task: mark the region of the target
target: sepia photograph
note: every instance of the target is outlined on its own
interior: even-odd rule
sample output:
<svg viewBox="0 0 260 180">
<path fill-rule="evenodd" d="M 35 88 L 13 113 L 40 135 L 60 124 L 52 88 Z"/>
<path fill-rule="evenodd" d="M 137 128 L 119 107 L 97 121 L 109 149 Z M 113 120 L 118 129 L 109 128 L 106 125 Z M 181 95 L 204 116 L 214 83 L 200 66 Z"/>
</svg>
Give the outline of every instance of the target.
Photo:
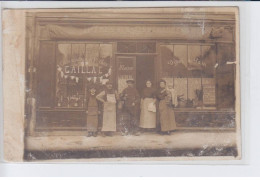
<svg viewBox="0 0 260 180">
<path fill-rule="evenodd" d="M 190 160 L 241 160 L 240 94 L 239 39 L 239 7 L 181 7 L 161 8 L 97 8 L 75 9 L 3 9 L 3 49 L 4 57 L 15 56 L 16 62 L 8 62 L 8 58 L 4 59 L 4 69 L 5 127 L 5 157 L 9 160 L 30 162 L 45 161 L 51 162 L 68 161 L 142 161 L 146 160 L 161 161 Z M 14 154 L 12 132 L 20 139 L 17 147 L 22 147 L 19 155 Z M 9 121 L 13 112 L 10 107 L 20 108 L 19 121 Z M 16 72 L 18 86 L 8 86 Z M 13 53 L 18 42 L 22 42 L 21 53 Z M 16 104 L 9 103 L 7 97 L 13 96 L 13 102 L 17 99 Z M 21 29 L 20 34 L 10 33 L 18 29 Z"/>
</svg>

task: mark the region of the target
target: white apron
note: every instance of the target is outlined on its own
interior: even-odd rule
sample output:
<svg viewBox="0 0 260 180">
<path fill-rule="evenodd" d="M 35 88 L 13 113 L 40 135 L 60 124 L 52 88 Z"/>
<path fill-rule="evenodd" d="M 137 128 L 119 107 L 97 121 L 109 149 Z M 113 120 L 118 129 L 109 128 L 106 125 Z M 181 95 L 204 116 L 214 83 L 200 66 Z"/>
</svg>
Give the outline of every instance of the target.
<svg viewBox="0 0 260 180">
<path fill-rule="evenodd" d="M 144 128 L 156 128 L 156 112 L 147 111 L 149 110 L 148 109 L 149 104 L 154 102 L 154 99 L 152 98 L 144 98 L 146 99 L 142 100 L 141 107 L 140 123 L 139 127 Z"/>
<path fill-rule="evenodd" d="M 115 98 L 111 98 L 111 96 L 115 96 L 116 95 L 109 94 L 107 97 L 107 102 L 104 102 L 103 121 L 103 125 L 101 131 L 116 131 L 116 103 L 113 99 Z"/>
</svg>

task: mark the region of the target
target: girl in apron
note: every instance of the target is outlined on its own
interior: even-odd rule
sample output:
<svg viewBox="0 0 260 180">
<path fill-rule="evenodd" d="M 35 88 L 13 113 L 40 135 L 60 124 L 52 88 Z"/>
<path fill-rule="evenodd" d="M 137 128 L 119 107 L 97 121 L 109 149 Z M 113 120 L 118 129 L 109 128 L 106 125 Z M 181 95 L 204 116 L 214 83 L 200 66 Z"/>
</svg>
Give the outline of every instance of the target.
<svg viewBox="0 0 260 180">
<path fill-rule="evenodd" d="M 97 136 L 98 126 L 98 119 L 99 113 L 98 102 L 96 98 L 96 89 L 95 87 L 91 87 L 86 100 L 86 120 L 88 135 L 86 136 L 92 136 L 96 137 Z"/>
</svg>

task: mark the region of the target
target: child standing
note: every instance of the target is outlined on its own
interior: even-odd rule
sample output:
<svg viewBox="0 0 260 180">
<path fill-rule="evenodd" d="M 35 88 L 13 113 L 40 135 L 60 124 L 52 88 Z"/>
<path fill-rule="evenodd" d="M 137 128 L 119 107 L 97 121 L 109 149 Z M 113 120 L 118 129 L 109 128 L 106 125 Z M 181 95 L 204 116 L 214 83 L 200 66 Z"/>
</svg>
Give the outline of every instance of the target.
<svg viewBox="0 0 260 180">
<path fill-rule="evenodd" d="M 92 136 L 96 137 L 97 136 L 98 126 L 98 119 L 99 113 L 98 102 L 96 98 L 96 89 L 93 85 L 89 90 L 86 101 L 86 113 L 87 119 L 86 117 L 87 123 L 86 123 L 87 125 L 88 137 Z"/>
</svg>

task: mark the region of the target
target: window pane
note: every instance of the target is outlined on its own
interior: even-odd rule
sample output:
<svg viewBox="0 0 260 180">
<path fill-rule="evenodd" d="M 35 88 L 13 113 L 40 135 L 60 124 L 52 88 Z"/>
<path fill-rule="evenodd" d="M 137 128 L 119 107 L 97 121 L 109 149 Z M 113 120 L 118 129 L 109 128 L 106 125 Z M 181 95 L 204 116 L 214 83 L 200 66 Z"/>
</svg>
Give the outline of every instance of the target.
<svg viewBox="0 0 260 180">
<path fill-rule="evenodd" d="M 137 42 L 137 53 L 155 53 L 156 51 L 156 43 L 154 42 Z"/>
<path fill-rule="evenodd" d="M 57 56 L 56 60 L 58 65 L 64 65 L 70 63 L 71 59 L 71 44 L 58 44 Z"/>
<path fill-rule="evenodd" d="M 91 66 L 98 66 L 99 49 L 99 47 L 101 45 L 97 44 L 86 44 L 86 58 L 85 56 L 86 65 Z"/>
<path fill-rule="evenodd" d="M 173 60 L 173 45 L 161 45 L 160 50 L 161 48 L 161 55 L 162 69 L 162 73 L 163 77 L 172 77 L 174 63 Z"/>
<path fill-rule="evenodd" d="M 85 44 L 72 44 L 72 56 L 71 61 L 74 63 L 76 63 L 80 65 L 82 61 L 83 62 L 84 62 L 85 56 Z"/>
<path fill-rule="evenodd" d="M 193 105 L 194 107 L 199 106 L 201 105 L 202 101 L 202 94 L 201 90 L 202 86 L 201 85 L 201 80 L 202 82 L 201 78 L 188 78 L 188 96 L 189 100 L 193 101 Z"/>
<path fill-rule="evenodd" d="M 82 68 L 84 64 L 85 46 L 84 44 L 58 44 L 57 57 L 56 55 L 57 64 L 56 97 L 56 106 L 61 107 L 83 107 L 84 92 L 83 79 Z"/>
<path fill-rule="evenodd" d="M 89 81 L 89 78 L 97 77 L 99 73 L 98 64 L 99 66 L 99 55 L 100 45 L 98 44 L 86 44 L 86 55 L 85 62 L 87 67 L 86 72 L 86 76 L 88 79 Z"/>
<path fill-rule="evenodd" d="M 201 61 L 201 52 L 200 45 L 189 45 L 188 48 L 188 73 L 189 77 L 201 77 L 201 68 L 202 70 Z"/>
<path fill-rule="evenodd" d="M 65 71 L 66 68 L 65 67 L 70 65 L 71 57 L 71 44 L 58 44 L 56 54 L 57 69 L 56 74 L 56 101 L 55 105 L 61 107 L 65 107 L 69 105 L 68 102 L 68 98 L 67 100 L 68 95 L 67 86 L 68 76 Z"/>
<path fill-rule="evenodd" d="M 203 92 L 203 104 L 206 105 L 214 105 L 216 104 L 215 89 L 215 78 L 202 78 Z"/>
<path fill-rule="evenodd" d="M 112 51 L 112 44 L 100 44 L 100 55 L 99 64 L 100 72 L 99 76 L 101 76 L 107 73 L 109 73 L 109 68 L 111 67 Z"/>
<path fill-rule="evenodd" d="M 187 77 L 187 45 L 174 45 L 174 55 L 173 59 L 174 63 L 173 73 L 175 77 Z"/>
<path fill-rule="evenodd" d="M 78 107 L 77 106 L 83 107 L 84 91 L 84 85 L 83 83 L 84 79 L 84 75 L 82 72 L 82 68 L 84 68 L 85 52 L 85 44 L 72 44 L 72 55 L 71 62 L 70 67 L 71 65 L 71 71 L 69 75 L 70 76 L 68 79 L 67 89 L 69 93 L 70 97 L 70 106 Z"/>
<path fill-rule="evenodd" d="M 174 78 L 174 89 L 176 90 L 177 96 L 180 98 L 177 98 L 181 101 L 178 101 L 179 107 L 186 107 L 187 97 L 187 78 Z"/>
<path fill-rule="evenodd" d="M 118 42 L 117 45 L 117 51 L 120 53 L 135 53 L 136 51 L 136 42 Z"/>
<path fill-rule="evenodd" d="M 212 77 L 210 78 L 214 77 L 215 67 L 214 67 L 216 64 L 216 51 L 215 46 L 201 46 L 202 52 L 202 76 L 205 77 Z"/>
</svg>

